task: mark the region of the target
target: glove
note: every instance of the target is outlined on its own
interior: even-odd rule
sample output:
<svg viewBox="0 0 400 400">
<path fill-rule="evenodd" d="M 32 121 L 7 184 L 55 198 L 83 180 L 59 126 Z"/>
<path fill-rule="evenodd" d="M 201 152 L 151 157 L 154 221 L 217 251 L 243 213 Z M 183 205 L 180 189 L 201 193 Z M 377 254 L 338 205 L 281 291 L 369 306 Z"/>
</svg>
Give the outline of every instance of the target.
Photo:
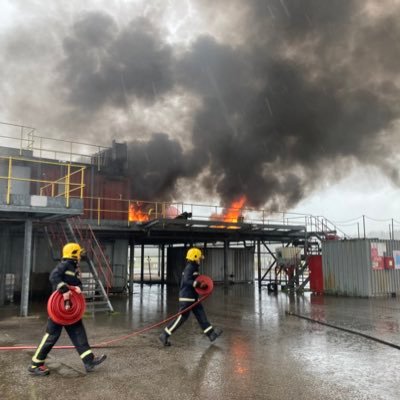
<svg viewBox="0 0 400 400">
<path fill-rule="evenodd" d="M 82 292 L 81 288 L 78 286 L 74 286 L 73 289 L 77 294 L 81 294 Z"/>
<path fill-rule="evenodd" d="M 64 302 L 65 301 L 70 300 L 71 291 L 70 293 L 69 289 L 67 292 L 63 293 Z"/>
<path fill-rule="evenodd" d="M 70 296 L 71 292 L 70 291 L 66 291 L 68 292 L 63 293 L 64 305 L 65 310 L 69 310 L 71 307 Z"/>
<path fill-rule="evenodd" d="M 201 281 L 200 281 L 197 286 L 201 289 L 206 289 L 208 286 L 205 282 Z"/>
</svg>

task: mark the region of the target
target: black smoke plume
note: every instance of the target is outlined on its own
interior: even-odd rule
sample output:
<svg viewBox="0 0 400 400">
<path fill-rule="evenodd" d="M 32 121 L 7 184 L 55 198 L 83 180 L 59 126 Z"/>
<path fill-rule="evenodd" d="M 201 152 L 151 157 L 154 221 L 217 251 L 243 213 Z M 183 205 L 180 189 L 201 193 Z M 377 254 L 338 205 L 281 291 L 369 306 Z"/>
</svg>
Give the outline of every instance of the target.
<svg viewBox="0 0 400 400">
<path fill-rule="evenodd" d="M 188 44 L 174 44 L 166 40 L 162 25 L 144 16 L 122 25 L 112 12 L 94 11 L 75 16 L 74 22 L 55 32 L 60 44 L 55 58 L 50 64 L 52 74 L 50 80 L 58 90 L 57 98 L 62 106 L 57 118 L 63 126 L 82 130 L 82 139 L 99 140 L 91 131 L 86 133 L 84 126 L 93 126 L 93 121 L 101 121 L 101 136 L 111 138 L 115 131 L 115 114 L 125 116 L 123 131 L 129 150 L 129 171 L 132 175 L 132 197 L 147 200 L 171 199 L 182 194 L 190 198 L 190 193 L 177 192 L 179 183 L 185 179 L 212 196 L 218 195 L 224 205 L 245 194 L 250 205 L 282 210 L 295 205 L 314 190 L 344 176 L 354 164 L 377 166 L 398 184 L 399 178 L 393 158 L 397 151 L 396 128 L 399 118 L 399 68 L 400 6 L 389 1 L 335 0 L 330 1 L 310 0 L 227 0 L 218 2 L 205 0 L 196 4 L 197 12 L 205 16 L 220 15 L 223 19 L 209 18 L 210 34 L 200 34 Z M 192 114 L 185 134 L 161 129 L 165 133 L 143 136 L 130 115 L 131 106 L 147 109 L 173 97 Z M 7 55 L 11 66 L 21 59 L 20 41 L 10 35 L 3 39 L 2 53 Z M 219 27 L 219 20 L 227 21 L 233 21 L 229 30 Z M 177 121 L 175 115 L 167 115 L 173 127 Z"/>
</svg>

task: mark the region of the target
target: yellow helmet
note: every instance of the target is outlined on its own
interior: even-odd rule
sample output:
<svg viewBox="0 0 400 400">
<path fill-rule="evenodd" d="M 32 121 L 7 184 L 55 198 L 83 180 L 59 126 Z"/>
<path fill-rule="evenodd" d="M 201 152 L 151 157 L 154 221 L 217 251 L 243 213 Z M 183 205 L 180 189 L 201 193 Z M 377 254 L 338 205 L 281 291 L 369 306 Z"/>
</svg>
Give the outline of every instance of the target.
<svg viewBox="0 0 400 400">
<path fill-rule="evenodd" d="M 85 251 L 79 244 L 75 243 L 67 243 L 63 248 L 63 256 L 61 256 L 65 259 L 71 259 L 75 260 L 80 261 L 81 257 L 85 252 Z"/>
<path fill-rule="evenodd" d="M 204 258 L 200 249 L 193 247 L 188 250 L 186 257 L 187 260 L 198 263 L 199 265 L 200 261 Z"/>
</svg>

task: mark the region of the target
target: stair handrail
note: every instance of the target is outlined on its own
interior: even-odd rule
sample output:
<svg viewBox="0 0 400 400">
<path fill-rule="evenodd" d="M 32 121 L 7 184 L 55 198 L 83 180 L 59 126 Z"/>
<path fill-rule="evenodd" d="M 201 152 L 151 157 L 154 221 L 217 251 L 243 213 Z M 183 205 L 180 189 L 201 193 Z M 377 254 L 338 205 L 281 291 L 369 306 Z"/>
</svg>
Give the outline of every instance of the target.
<svg viewBox="0 0 400 400">
<path fill-rule="evenodd" d="M 109 299 L 108 294 L 104 288 L 104 287 L 100 279 L 98 274 L 97 269 L 91 257 L 87 257 L 87 261 L 94 276 L 98 283 L 100 291 L 101 291 L 103 296 L 107 303 L 108 307 L 111 312 L 114 312 L 114 310 Z M 75 232 L 71 223 L 67 219 L 67 223 L 75 240 L 77 241 L 77 238 Z M 78 232 L 81 237 L 83 236 L 78 228 Z M 94 238 L 97 243 L 97 240 L 94 236 Z M 101 268 L 102 274 L 103 272 Z"/>
<path fill-rule="evenodd" d="M 105 281 L 107 289 L 108 291 L 112 286 L 112 282 L 113 272 L 109 262 L 102 249 L 90 225 L 85 223 L 85 231 L 89 232 L 90 238 L 85 239 L 85 244 L 87 244 L 87 250 L 91 250 L 94 257 L 97 263 L 100 272 Z M 82 233 L 82 229 L 79 227 L 84 225 L 79 217 L 75 218 L 71 218 L 79 235 L 82 240 L 84 240 Z M 106 270 L 106 273 L 103 269 L 103 265 Z M 92 243 L 96 244 L 94 247 Z"/>
</svg>

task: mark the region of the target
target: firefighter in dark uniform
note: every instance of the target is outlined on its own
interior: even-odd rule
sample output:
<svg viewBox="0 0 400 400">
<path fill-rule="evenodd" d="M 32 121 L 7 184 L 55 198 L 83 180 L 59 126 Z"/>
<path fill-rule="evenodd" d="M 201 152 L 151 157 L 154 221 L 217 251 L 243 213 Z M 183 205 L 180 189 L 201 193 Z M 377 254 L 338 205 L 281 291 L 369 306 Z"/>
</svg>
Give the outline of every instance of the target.
<svg viewBox="0 0 400 400">
<path fill-rule="evenodd" d="M 179 313 L 198 301 L 199 296 L 195 289 L 197 287 L 205 290 L 207 287 L 206 283 L 197 281 L 196 279 L 199 274 L 199 266 L 202 259 L 204 258 L 200 249 L 196 248 L 190 248 L 187 253 L 186 258 L 187 263 L 182 274 L 179 295 Z M 207 317 L 202 304 L 199 303 L 190 310 L 180 315 L 166 327 L 159 337 L 161 343 L 165 346 L 170 346 L 169 338 L 188 318 L 190 314 L 190 311 L 192 311 L 204 333 L 208 336 L 209 340 L 213 342 L 217 337 L 221 335 L 222 330 L 218 329 L 214 329 L 207 319 Z"/>
<path fill-rule="evenodd" d="M 63 256 L 61 261 L 52 271 L 49 278 L 53 288 L 63 294 L 66 307 L 68 307 L 70 293 L 68 285 L 73 286 L 79 294 L 82 289 L 82 283 L 79 276 L 79 262 L 85 250 L 77 243 L 68 243 L 63 248 Z M 49 374 L 49 369 L 44 365 L 46 357 L 56 343 L 60 336 L 63 326 L 54 322 L 49 318 L 47 323 L 46 332 L 35 353 L 32 359 L 32 363 L 28 370 L 33 375 L 43 376 Z M 99 357 L 95 357 L 90 347 L 82 320 L 70 325 L 64 326 L 73 344 L 78 352 L 87 372 L 93 371 L 94 367 L 100 364 L 106 359 L 106 354 Z"/>
</svg>

